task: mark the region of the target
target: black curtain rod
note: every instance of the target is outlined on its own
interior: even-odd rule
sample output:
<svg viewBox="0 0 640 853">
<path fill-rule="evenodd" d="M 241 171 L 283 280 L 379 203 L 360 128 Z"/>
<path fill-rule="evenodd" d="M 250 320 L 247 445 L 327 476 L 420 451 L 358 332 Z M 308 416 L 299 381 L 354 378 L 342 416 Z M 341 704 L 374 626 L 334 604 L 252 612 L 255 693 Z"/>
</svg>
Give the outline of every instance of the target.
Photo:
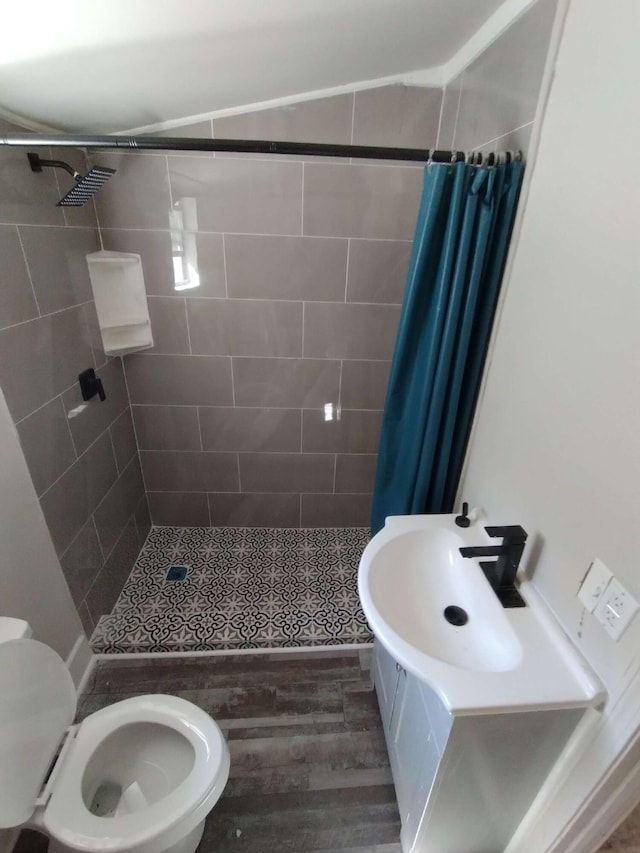
<svg viewBox="0 0 640 853">
<path fill-rule="evenodd" d="M 78 147 L 90 149 L 165 150 L 178 151 L 211 151 L 252 153 L 256 154 L 297 155 L 355 158 L 404 161 L 446 163 L 464 161 L 467 157 L 466 152 L 428 149 L 290 142 L 284 141 L 242 140 L 146 136 L 77 135 L 9 134 L 0 137 L 0 145 L 20 147 Z M 490 165 L 495 158 L 492 153 L 488 157 Z"/>
</svg>

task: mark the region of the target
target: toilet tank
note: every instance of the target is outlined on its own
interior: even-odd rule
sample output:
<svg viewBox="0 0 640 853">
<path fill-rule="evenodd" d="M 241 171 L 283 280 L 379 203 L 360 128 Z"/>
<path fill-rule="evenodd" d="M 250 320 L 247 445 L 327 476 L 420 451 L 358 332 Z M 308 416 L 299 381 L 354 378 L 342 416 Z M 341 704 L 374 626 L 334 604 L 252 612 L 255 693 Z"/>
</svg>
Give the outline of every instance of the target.
<svg viewBox="0 0 640 853">
<path fill-rule="evenodd" d="M 15 639 L 28 638 L 32 637 L 32 631 L 27 621 L 21 619 L 10 617 L 4 617 L 0 616 L 0 643 Z"/>
</svg>

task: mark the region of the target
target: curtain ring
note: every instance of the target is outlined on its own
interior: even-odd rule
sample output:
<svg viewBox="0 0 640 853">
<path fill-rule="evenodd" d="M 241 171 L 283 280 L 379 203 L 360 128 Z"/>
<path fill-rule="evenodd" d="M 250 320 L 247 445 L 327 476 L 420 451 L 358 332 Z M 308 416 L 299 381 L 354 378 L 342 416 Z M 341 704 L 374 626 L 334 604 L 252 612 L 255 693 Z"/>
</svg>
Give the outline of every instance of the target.
<svg viewBox="0 0 640 853">
<path fill-rule="evenodd" d="M 458 152 L 456 150 L 452 150 L 451 155 L 451 163 L 452 165 L 456 163 L 457 161 L 457 156 Z"/>
</svg>

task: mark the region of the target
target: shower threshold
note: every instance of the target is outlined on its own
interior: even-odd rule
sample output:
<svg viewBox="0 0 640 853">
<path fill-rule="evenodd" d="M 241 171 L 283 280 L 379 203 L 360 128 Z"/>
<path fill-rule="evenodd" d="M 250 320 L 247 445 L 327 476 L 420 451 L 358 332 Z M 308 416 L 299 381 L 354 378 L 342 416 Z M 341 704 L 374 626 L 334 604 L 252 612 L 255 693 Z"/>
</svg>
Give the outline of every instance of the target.
<svg viewBox="0 0 640 853">
<path fill-rule="evenodd" d="M 370 535 L 367 528 L 315 528 L 153 527 L 111 613 L 101 617 L 90 641 L 94 652 L 113 654 L 161 652 L 195 652 L 254 649 L 308 648 L 322 646 L 370 644 L 373 638 L 359 603 L 357 577 L 359 559 Z"/>
</svg>

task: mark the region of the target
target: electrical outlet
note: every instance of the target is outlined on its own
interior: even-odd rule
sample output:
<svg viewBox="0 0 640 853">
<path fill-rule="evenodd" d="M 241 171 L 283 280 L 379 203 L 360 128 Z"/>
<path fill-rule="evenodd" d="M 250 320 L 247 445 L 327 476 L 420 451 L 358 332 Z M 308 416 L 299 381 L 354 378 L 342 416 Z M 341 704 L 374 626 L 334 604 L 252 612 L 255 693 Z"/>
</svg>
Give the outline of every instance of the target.
<svg viewBox="0 0 640 853">
<path fill-rule="evenodd" d="M 593 613 L 602 595 L 613 576 L 612 572 L 608 568 L 600 559 L 595 558 L 591 564 L 583 580 L 578 592 L 578 598 L 589 612 Z"/>
<path fill-rule="evenodd" d="M 638 603 L 635 599 L 620 583 L 616 578 L 612 578 L 601 596 L 593 614 L 603 625 L 606 631 L 614 640 L 618 640 L 632 619 L 639 607 Z"/>
</svg>

